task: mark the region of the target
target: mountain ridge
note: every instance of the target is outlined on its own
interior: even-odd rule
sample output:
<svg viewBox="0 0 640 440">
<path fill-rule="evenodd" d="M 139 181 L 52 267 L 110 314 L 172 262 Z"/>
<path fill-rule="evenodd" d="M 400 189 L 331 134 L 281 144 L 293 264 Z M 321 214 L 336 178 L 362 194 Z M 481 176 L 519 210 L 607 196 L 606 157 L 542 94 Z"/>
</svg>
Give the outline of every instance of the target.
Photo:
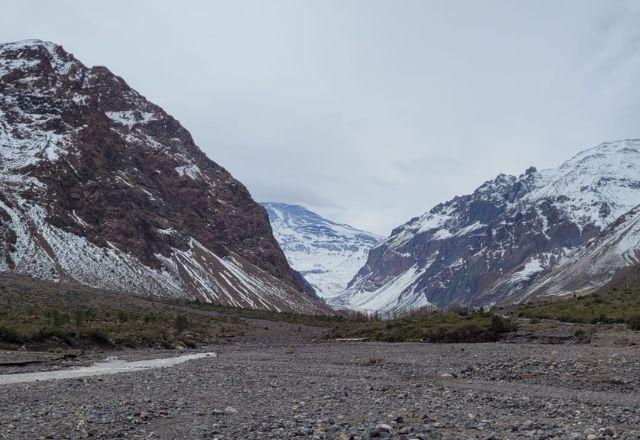
<svg viewBox="0 0 640 440">
<path fill-rule="evenodd" d="M 630 139 L 604 143 L 580 152 L 557 167 L 540 171 L 532 167 L 518 177 L 502 174 L 478 187 L 473 193 L 457 197 L 437 205 L 427 212 L 396 228 L 388 239 L 371 249 L 367 263 L 358 273 L 338 300 L 344 307 L 389 311 L 400 311 L 420 307 L 446 307 L 453 304 L 484 306 L 506 301 L 516 292 L 529 287 L 541 276 L 548 273 L 619 217 L 640 203 L 640 140 Z"/>
</svg>

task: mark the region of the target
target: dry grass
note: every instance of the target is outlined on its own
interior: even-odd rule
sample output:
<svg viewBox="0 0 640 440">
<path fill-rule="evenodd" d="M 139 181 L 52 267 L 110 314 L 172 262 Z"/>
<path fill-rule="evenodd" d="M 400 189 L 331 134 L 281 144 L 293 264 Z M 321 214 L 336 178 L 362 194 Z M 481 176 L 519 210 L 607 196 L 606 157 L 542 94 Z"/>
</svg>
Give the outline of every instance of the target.
<svg viewBox="0 0 640 440">
<path fill-rule="evenodd" d="M 386 363 L 385 362 L 385 358 L 382 356 L 376 355 L 372 355 L 368 357 L 367 361 L 367 365 L 378 365 Z"/>
</svg>

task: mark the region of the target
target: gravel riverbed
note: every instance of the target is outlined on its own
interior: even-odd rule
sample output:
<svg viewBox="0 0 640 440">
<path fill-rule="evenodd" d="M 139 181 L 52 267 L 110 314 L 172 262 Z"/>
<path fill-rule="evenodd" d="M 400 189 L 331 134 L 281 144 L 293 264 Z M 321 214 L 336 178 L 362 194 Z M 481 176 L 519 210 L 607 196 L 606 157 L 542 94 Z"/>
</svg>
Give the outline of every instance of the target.
<svg viewBox="0 0 640 440">
<path fill-rule="evenodd" d="M 0 439 L 72 438 L 253 439 L 275 438 L 344 439 L 392 438 L 405 439 L 615 439 L 640 439 L 640 348 L 636 346 L 620 347 L 499 343 L 479 344 L 392 344 L 361 342 L 329 342 L 301 336 L 286 325 L 275 338 L 241 339 L 232 344 L 201 349 L 216 352 L 216 357 L 197 359 L 167 368 L 113 375 L 0 386 Z M 147 350 L 142 352 L 109 353 L 125 359 L 164 357 L 172 352 Z"/>
</svg>

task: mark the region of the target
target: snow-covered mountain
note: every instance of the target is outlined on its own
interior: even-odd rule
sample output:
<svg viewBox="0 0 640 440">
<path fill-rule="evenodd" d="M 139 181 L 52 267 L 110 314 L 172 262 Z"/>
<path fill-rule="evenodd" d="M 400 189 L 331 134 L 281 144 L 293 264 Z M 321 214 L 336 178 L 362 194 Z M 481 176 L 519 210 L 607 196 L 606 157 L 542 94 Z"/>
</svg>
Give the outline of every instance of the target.
<svg viewBox="0 0 640 440">
<path fill-rule="evenodd" d="M 0 45 L 0 271 L 13 271 L 47 280 L 65 280 L 95 287 L 142 294 L 195 298 L 238 306 L 317 313 L 328 311 L 327 306 L 305 292 L 272 235 L 266 212 L 251 197 L 244 186 L 197 148 L 187 130 L 158 106 L 151 103 L 104 67 L 87 67 L 54 43 L 31 40 Z"/>
<path fill-rule="evenodd" d="M 318 295 L 324 298 L 331 298 L 342 292 L 353 277 L 366 261 L 368 250 L 383 239 L 372 233 L 359 230 L 347 225 L 337 223 L 322 217 L 302 206 L 271 202 L 262 203 L 268 213 L 274 234 L 292 267 L 299 272 L 313 287 Z"/>
<path fill-rule="evenodd" d="M 458 197 L 436 206 L 428 212 L 395 229 L 389 238 L 371 250 L 366 264 L 351 281 L 347 290 L 336 300 L 344 306 L 365 310 L 399 311 L 424 306 L 446 307 L 452 304 L 485 305 L 512 300 L 562 263 L 578 257 L 577 251 L 592 239 L 604 240 L 601 231 L 640 204 L 640 139 L 605 143 L 580 153 L 557 168 L 539 171 L 532 167 L 520 176 L 501 175 L 479 187 L 473 194 Z M 578 288 L 568 283 L 557 292 Z M 635 234 L 626 234 L 629 240 L 634 240 Z"/>
</svg>

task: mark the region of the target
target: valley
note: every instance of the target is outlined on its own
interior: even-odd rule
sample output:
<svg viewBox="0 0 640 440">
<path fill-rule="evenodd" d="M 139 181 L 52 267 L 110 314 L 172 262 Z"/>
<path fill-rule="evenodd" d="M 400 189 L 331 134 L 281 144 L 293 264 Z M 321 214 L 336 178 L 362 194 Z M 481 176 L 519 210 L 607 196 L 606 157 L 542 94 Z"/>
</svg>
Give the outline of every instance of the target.
<svg viewBox="0 0 640 440">
<path fill-rule="evenodd" d="M 0 44 L 0 440 L 53 438 L 232 439 L 294 438 L 356 440 L 517 439 L 640 440 L 640 139 L 622 139 L 591 146 L 548 169 L 526 168 L 520 175 L 499 174 L 466 194 L 455 195 L 392 229 L 387 237 L 329 219 L 301 205 L 275 201 L 258 203 L 247 187 L 205 153 L 182 124 L 105 67 L 85 65 L 60 45 L 40 39 Z M 282 188 L 278 169 L 259 164 L 268 182 L 256 194 L 267 195 L 272 184 L 285 199 L 306 198 L 321 210 L 359 212 L 320 194 L 313 185 Z M 425 172 L 417 156 L 415 168 L 384 162 L 367 189 L 372 193 L 394 187 L 394 173 Z M 226 144 L 229 127 L 219 127 L 210 150 L 226 159 L 234 147 Z M 412 187 L 403 197 L 420 213 L 428 188 Z M 377 196 L 363 213 L 390 214 Z M 352 165 L 354 171 L 370 157 L 368 149 Z M 211 125 L 208 111 L 197 129 Z M 329 159 L 331 182 L 340 182 Z M 374 217 L 361 224 L 387 224 Z"/>
<path fill-rule="evenodd" d="M 640 435 L 640 398 L 636 392 L 640 376 L 637 359 L 640 354 L 640 334 L 621 324 L 566 323 L 545 318 L 520 318 L 518 309 L 500 311 L 511 315 L 513 325 L 492 342 L 475 343 L 379 342 L 407 323 L 427 326 L 441 314 L 415 315 L 381 322 L 352 317 L 312 316 L 233 308 L 197 303 L 179 303 L 120 295 L 117 302 L 105 292 L 18 278 L 0 279 L 0 298 L 5 309 L 18 286 L 24 293 L 22 307 L 31 314 L 12 313 L 13 322 L 25 326 L 40 307 L 74 309 L 73 304 L 94 308 L 97 312 L 82 325 L 114 332 L 103 336 L 121 338 L 126 330 L 128 339 L 91 344 L 87 338 L 43 340 L 25 350 L 13 344 L 12 350 L 0 350 L 0 375 L 86 367 L 114 359 L 128 362 L 212 353 L 168 367 L 60 380 L 0 385 L 0 438 L 155 438 L 252 439 L 275 438 L 346 439 L 396 438 L 401 439 L 519 438 L 634 439 Z M 115 303 L 132 311 L 130 321 L 135 322 L 136 305 L 154 312 L 159 322 L 156 338 L 139 339 L 134 323 L 119 327 L 106 319 Z M 449 328 L 455 328 L 472 316 L 461 310 Z M 188 328 L 175 329 L 176 316 L 188 317 Z M 9 325 L 8 314 L 3 314 L 0 327 Z M 153 335 L 153 326 L 145 326 L 146 335 Z M 626 295 L 636 299 L 640 293 L 634 290 Z M 82 335 L 74 324 L 67 330 Z M 397 333 L 410 341 L 414 334 Z"/>
</svg>

